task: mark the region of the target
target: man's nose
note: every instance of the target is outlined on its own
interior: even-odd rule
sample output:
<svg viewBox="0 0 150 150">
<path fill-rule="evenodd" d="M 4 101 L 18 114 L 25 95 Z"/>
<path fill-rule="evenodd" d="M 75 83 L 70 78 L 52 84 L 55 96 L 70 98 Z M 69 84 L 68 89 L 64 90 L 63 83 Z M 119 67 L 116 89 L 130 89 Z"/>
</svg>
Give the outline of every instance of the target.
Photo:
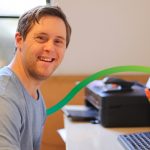
<svg viewBox="0 0 150 150">
<path fill-rule="evenodd" d="M 44 49 L 45 51 L 50 52 L 50 51 L 54 51 L 55 49 L 54 41 L 52 40 L 48 41 L 46 44 L 45 42 Z"/>
</svg>

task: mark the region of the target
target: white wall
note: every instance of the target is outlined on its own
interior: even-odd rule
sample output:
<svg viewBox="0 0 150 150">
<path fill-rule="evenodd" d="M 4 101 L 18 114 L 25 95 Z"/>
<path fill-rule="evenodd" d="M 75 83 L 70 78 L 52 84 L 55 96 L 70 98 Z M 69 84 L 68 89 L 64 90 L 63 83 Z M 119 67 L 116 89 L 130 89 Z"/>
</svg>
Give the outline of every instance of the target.
<svg viewBox="0 0 150 150">
<path fill-rule="evenodd" d="M 91 74 L 101 70 L 107 68 L 114 66 L 125 65 L 145 65 L 150 66 L 150 4 L 150 0 L 76 0 L 57 0 L 58 5 L 61 6 L 64 11 L 68 17 L 73 30 L 72 35 L 71 42 L 68 49 L 64 60 L 62 64 L 59 68 L 55 73 L 57 75 L 76 74 Z"/>
</svg>

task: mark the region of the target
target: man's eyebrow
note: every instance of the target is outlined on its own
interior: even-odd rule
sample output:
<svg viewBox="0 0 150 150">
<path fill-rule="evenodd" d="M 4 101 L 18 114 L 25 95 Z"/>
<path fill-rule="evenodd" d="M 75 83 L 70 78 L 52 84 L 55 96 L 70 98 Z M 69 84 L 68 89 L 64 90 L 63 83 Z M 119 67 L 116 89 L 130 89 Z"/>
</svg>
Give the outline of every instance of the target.
<svg viewBox="0 0 150 150">
<path fill-rule="evenodd" d="M 56 37 L 65 41 L 67 39 L 62 36 L 56 36 Z"/>
<path fill-rule="evenodd" d="M 33 35 L 47 35 L 48 37 L 48 34 L 43 32 L 42 33 L 40 32 L 41 33 L 36 33 Z"/>
</svg>

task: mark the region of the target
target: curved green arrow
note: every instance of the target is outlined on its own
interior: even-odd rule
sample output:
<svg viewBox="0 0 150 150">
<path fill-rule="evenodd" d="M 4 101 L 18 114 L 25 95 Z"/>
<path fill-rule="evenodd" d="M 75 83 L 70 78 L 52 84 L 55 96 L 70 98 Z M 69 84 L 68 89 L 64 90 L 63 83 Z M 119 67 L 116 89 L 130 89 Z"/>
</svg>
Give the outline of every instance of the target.
<svg viewBox="0 0 150 150">
<path fill-rule="evenodd" d="M 47 115 L 51 115 L 52 114 L 60 109 L 70 101 L 80 90 L 91 82 L 101 77 L 103 77 L 114 73 L 123 72 L 139 72 L 150 73 L 150 67 L 142 66 L 118 66 L 114 67 L 102 70 L 88 77 L 83 80 L 72 89 L 62 100 L 55 105 L 50 108 L 49 107 L 46 111 Z"/>
</svg>

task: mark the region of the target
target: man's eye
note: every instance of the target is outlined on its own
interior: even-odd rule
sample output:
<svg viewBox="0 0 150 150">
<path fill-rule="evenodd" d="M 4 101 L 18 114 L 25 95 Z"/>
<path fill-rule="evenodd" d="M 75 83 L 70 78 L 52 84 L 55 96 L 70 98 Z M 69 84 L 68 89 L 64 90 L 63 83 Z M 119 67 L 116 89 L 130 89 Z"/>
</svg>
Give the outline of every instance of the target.
<svg viewBox="0 0 150 150">
<path fill-rule="evenodd" d="M 59 40 L 55 40 L 55 43 L 61 43 L 63 42 Z"/>
<path fill-rule="evenodd" d="M 55 40 L 55 44 L 57 45 L 61 45 L 59 46 L 64 45 L 64 41 L 62 40 Z"/>
<path fill-rule="evenodd" d="M 46 42 L 47 41 L 47 37 L 42 36 L 39 36 L 35 37 L 35 40 L 38 42 L 43 43 L 41 42 Z"/>
</svg>

